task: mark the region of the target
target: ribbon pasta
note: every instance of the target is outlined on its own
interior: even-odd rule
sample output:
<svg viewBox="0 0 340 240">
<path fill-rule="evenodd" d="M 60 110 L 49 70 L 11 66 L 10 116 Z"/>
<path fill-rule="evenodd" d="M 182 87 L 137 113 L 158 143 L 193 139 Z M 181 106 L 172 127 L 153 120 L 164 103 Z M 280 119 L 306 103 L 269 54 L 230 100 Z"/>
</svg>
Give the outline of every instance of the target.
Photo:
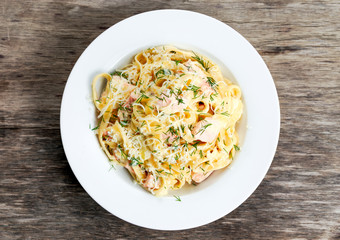
<svg viewBox="0 0 340 240">
<path fill-rule="evenodd" d="M 159 46 L 139 52 L 133 59 L 132 63 L 111 74 L 102 73 L 95 77 L 92 83 L 93 101 L 99 112 L 98 116 L 100 123 L 97 128 L 98 139 L 109 160 L 126 167 L 136 182 L 152 193 L 159 196 L 167 194 L 168 190 L 179 189 L 186 183 L 190 184 L 202 182 L 206 178 L 214 171 L 228 166 L 232 161 L 235 151 L 239 150 L 238 143 L 238 135 L 235 129 L 235 125 L 242 115 L 243 107 L 240 88 L 223 77 L 219 67 L 205 57 L 192 52 L 180 50 L 172 46 Z M 100 95 L 97 91 L 97 82 L 106 79 L 106 86 Z"/>
</svg>

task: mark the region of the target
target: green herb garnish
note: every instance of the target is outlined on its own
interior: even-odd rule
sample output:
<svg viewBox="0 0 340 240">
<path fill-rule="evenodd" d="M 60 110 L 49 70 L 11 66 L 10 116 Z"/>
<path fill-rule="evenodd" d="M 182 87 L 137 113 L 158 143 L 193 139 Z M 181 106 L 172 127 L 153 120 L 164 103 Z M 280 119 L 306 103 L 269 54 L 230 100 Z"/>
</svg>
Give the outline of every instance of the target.
<svg viewBox="0 0 340 240">
<path fill-rule="evenodd" d="M 209 68 L 210 70 L 209 64 L 210 63 L 205 61 L 194 52 L 193 52 L 195 56 L 192 56 L 193 60 L 194 59 L 201 64 L 204 69 L 208 72 Z"/>
<path fill-rule="evenodd" d="M 241 150 L 240 149 L 240 147 L 236 145 L 234 145 L 234 149 L 237 151 Z"/>
<path fill-rule="evenodd" d="M 123 127 L 127 126 L 128 125 L 128 121 L 119 121 L 119 124 Z"/>
<path fill-rule="evenodd" d="M 174 175 L 170 172 L 165 172 L 167 171 L 163 172 L 169 175 Z"/>
<path fill-rule="evenodd" d="M 211 77 L 207 77 L 207 81 L 208 83 L 214 91 L 216 91 L 216 87 L 218 86 L 215 80 Z"/>
<path fill-rule="evenodd" d="M 231 115 L 227 112 L 223 112 L 225 113 L 221 113 L 221 115 L 228 116 L 229 116 Z"/>
<path fill-rule="evenodd" d="M 130 165 L 133 166 L 139 165 L 143 163 L 141 162 L 140 161 L 139 156 L 138 158 L 132 157 L 131 156 L 131 160 L 130 158 L 131 162 Z"/>
<path fill-rule="evenodd" d="M 143 93 L 142 94 L 136 101 L 136 103 L 140 103 L 143 99 L 143 98 L 148 99 L 149 97 Z"/>
<path fill-rule="evenodd" d="M 178 133 L 176 129 L 172 126 L 170 127 L 169 128 L 165 134 L 169 132 L 173 135 L 178 135 Z"/>
<path fill-rule="evenodd" d="M 205 130 L 210 126 L 213 124 L 210 123 L 205 125 L 196 133 L 199 134 L 199 132 L 201 136 Z"/>
<path fill-rule="evenodd" d="M 187 149 L 188 147 L 188 142 L 187 141 L 183 144 Z"/>
<path fill-rule="evenodd" d="M 180 155 L 178 154 L 175 155 L 175 159 L 177 162 L 180 157 Z"/>
<path fill-rule="evenodd" d="M 190 84 L 187 88 L 188 90 L 193 91 L 194 95 L 194 100 L 197 96 L 198 92 L 200 89 L 201 88 L 194 85 Z"/>
<path fill-rule="evenodd" d="M 181 198 L 179 196 L 173 195 L 175 197 L 176 201 L 177 201 L 181 202 Z"/>
<path fill-rule="evenodd" d="M 99 124 L 97 127 L 90 129 L 93 131 L 98 129 L 99 128 Z"/>
<path fill-rule="evenodd" d="M 174 60 L 176 64 L 177 65 L 183 61 L 181 60 Z"/>
<path fill-rule="evenodd" d="M 127 154 L 124 153 L 122 148 L 119 144 L 118 146 L 119 151 L 120 150 L 122 157 L 124 157 L 125 159 L 129 159 L 128 158 Z"/>
<path fill-rule="evenodd" d="M 183 133 L 185 129 L 185 125 L 182 125 L 181 123 L 180 127 L 182 131 Z"/>
<path fill-rule="evenodd" d="M 185 103 L 183 100 L 183 99 L 177 97 L 176 100 L 178 101 L 178 105 L 182 104 L 186 104 Z"/>
<path fill-rule="evenodd" d="M 195 141 L 193 142 L 195 143 L 190 145 L 193 146 L 197 152 L 197 145 L 201 142 L 199 141 Z"/>
<path fill-rule="evenodd" d="M 120 72 L 122 71 L 116 71 L 116 70 L 110 75 L 113 76 L 115 75 L 120 76 L 126 79 L 128 78 L 128 74 L 124 73 Z"/>
<path fill-rule="evenodd" d="M 211 94 L 210 96 L 210 100 L 213 101 L 214 101 L 214 97 L 217 97 L 218 94 L 216 92 L 215 94 Z"/>
<path fill-rule="evenodd" d="M 141 125 L 140 128 L 142 128 L 146 123 L 146 121 L 144 120 Z"/>
<path fill-rule="evenodd" d="M 162 78 L 162 77 L 167 76 L 172 74 L 171 70 L 167 69 L 161 69 L 157 71 L 156 74 L 155 73 L 157 79 Z"/>
</svg>

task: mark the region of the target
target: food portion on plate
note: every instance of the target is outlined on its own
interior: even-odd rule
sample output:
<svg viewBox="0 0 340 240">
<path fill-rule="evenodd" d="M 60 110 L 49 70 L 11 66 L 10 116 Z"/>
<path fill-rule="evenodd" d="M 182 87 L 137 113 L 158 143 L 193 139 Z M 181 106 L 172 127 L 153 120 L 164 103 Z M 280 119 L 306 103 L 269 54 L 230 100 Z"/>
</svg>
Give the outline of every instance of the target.
<svg viewBox="0 0 340 240">
<path fill-rule="evenodd" d="M 238 148 L 238 135 L 235 128 L 237 122 L 242 116 L 243 107 L 240 88 L 222 75 L 220 68 L 206 57 L 191 51 L 184 51 L 171 46 L 158 46 L 141 51 L 135 56 L 130 64 L 110 74 L 105 73 L 97 75 L 92 83 L 93 101 L 98 111 L 99 124 L 96 130 L 99 141 L 109 160 L 125 167 L 130 173 L 137 183 L 150 192 L 158 196 L 167 194 L 168 190 L 174 190 L 183 187 L 185 183 L 194 184 L 202 182 L 214 171 L 229 166 Z M 99 82 L 106 80 L 106 85 L 104 89 L 98 91 Z"/>
</svg>

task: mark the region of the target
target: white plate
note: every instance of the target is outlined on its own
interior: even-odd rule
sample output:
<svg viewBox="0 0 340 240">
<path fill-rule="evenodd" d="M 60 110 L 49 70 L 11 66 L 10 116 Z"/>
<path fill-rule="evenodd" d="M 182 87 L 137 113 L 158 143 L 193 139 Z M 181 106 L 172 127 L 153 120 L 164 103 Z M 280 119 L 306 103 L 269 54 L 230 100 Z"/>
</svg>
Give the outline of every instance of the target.
<svg viewBox="0 0 340 240">
<path fill-rule="evenodd" d="M 133 224 L 152 229 L 169 230 L 187 229 L 207 224 L 224 216 L 232 211 L 248 198 L 261 182 L 269 168 L 275 153 L 279 135 L 280 119 L 278 96 L 270 73 L 261 57 L 246 39 L 227 25 L 213 18 L 194 12 L 179 10 L 160 10 L 143 13 L 126 19 L 112 26 L 93 41 L 77 61 L 68 79 L 63 95 L 60 120 L 62 141 L 68 161 L 75 175 L 85 190 L 95 201 L 112 214 Z M 107 72 L 128 62 L 135 53 L 148 47 L 167 44 L 173 45 L 179 48 L 196 51 L 210 58 L 220 66 L 224 74 L 241 87 L 245 107 L 242 119 L 238 127 L 241 150 L 236 156 L 231 166 L 226 169 L 218 171 L 197 187 L 188 187 L 175 193 L 183 200 L 179 202 L 172 196 L 157 198 L 147 192 L 133 182 L 126 170 L 120 167 L 110 171 L 108 160 L 99 145 L 97 138 L 89 128 L 89 124 L 96 126 L 95 110 L 91 98 L 91 83 L 95 75 L 102 72 Z"/>
</svg>

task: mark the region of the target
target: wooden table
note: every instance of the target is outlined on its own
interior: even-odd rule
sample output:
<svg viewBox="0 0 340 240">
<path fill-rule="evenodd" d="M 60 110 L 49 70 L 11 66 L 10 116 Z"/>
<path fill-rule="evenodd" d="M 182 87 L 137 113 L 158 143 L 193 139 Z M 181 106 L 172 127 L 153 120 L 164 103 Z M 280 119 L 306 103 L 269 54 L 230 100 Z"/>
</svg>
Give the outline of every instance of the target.
<svg viewBox="0 0 340 240">
<path fill-rule="evenodd" d="M 340 105 L 340 4 L 338 0 L 319 1 L 285 0 L 262 0 L 257 2 L 248 0 L 178 1 L 140 1 L 66 0 L 62 1 L 42 0 L 0 0 L 0 149 L 1 171 L 0 239 L 147 239 L 151 238 L 168 239 L 340 239 L 340 233 L 340 156 Z M 110 26 L 127 17 L 146 11 L 165 8 L 177 8 L 197 11 L 214 17 L 228 24 L 248 39 L 263 57 L 273 76 L 279 95 L 281 111 L 281 134 L 275 158 L 265 179 L 252 196 L 238 208 L 228 215 L 208 225 L 186 231 L 170 232 L 155 231 L 138 227 L 123 221 L 107 212 L 91 199 L 78 182 L 68 165 L 61 142 L 59 126 L 59 114 L 62 95 L 67 78 L 76 60 L 92 40 Z"/>
</svg>

